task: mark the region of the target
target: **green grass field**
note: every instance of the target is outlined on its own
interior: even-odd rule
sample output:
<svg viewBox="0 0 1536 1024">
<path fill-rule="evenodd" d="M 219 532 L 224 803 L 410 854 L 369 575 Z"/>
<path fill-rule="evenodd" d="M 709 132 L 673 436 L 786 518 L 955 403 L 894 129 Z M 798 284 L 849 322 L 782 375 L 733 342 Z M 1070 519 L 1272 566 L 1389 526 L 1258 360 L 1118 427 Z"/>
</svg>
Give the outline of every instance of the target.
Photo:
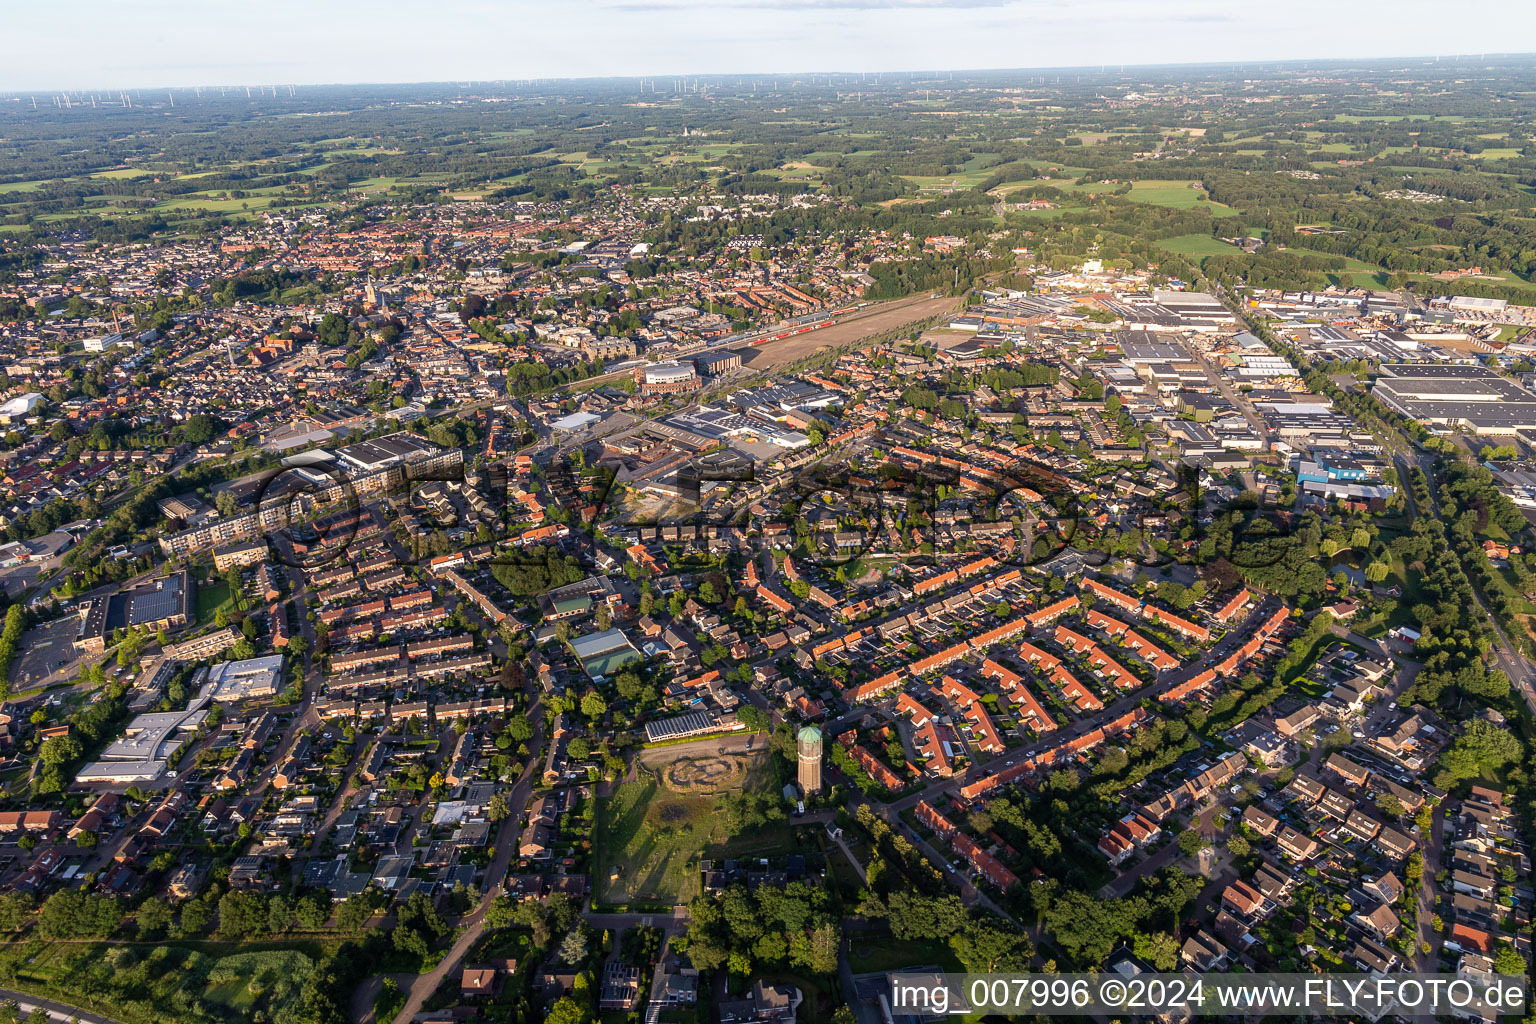
<svg viewBox="0 0 1536 1024">
<path fill-rule="evenodd" d="M 884 971 L 897 971 L 910 967 L 933 965 L 954 973 L 964 973 L 964 968 L 949 945 L 927 940 L 900 940 L 888 933 L 860 933 L 860 940 L 850 949 L 848 958 L 851 971 L 856 974 Z"/>
<path fill-rule="evenodd" d="M 1198 259 L 1215 255 L 1226 255 L 1242 252 L 1239 248 L 1231 244 L 1207 235 L 1190 234 L 1161 239 L 1156 243 L 1163 248 L 1178 255 Z"/>
<path fill-rule="evenodd" d="M 212 622 L 218 610 L 222 609 L 227 613 L 233 610 L 233 604 L 227 583 L 222 579 L 211 582 L 198 584 L 196 598 L 196 625 L 201 626 Z"/>
<path fill-rule="evenodd" d="M 716 840 L 716 829 L 723 831 L 722 823 L 714 815 L 716 801 L 712 797 L 688 796 L 668 792 L 658 781 L 645 779 L 621 784 L 600 807 L 593 884 L 599 902 L 611 904 L 652 903 L 684 903 L 700 895 L 697 859 L 706 845 Z"/>
<path fill-rule="evenodd" d="M 1231 208 L 1210 200 L 1204 190 L 1190 187 L 1195 183 L 1191 180 L 1154 180 L 1134 182 L 1128 199 L 1176 209 L 1205 209 L 1217 216 L 1226 216 L 1236 214 Z"/>
<path fill-rule="evenodd" d="M 731 834 L 713 796 L 674 792 L 644 770 L 638 780 L 621 784 L 599 805 L 593 883 L 596 902 L 612 905 L 686 903 L 700 894 L 699 857 L 765 856 L 794 850 L 792 830 L 788 823 L 775 823 L 737 835 Z M 743 786 L 756 790 L 770 786 L 765 758 L 758 758 L 748 773 Z"/>
<path fill-rule="evenodd" d="M 902 178 L 920 188 L 936 188 L 952 186 L 958 189 L 972 188 L 992 175 L 989 170 L 982 169 L 971 171 L 961 171 L 953 175 L 929 176 L 901 175 Z"/>
<path fill-rule="evenodd" d="M 1417 115 L 1362 115 L 1342 114 L 1334 116 L 1333 121 L 1348 123 L 1371 122 L 1398 122 L 1406 120 L 1422 121 L 1459 122 L 1465 121 L 1466 117 L 1462 115 L 1435 115 L 1431 116 Z"/>
</svg>

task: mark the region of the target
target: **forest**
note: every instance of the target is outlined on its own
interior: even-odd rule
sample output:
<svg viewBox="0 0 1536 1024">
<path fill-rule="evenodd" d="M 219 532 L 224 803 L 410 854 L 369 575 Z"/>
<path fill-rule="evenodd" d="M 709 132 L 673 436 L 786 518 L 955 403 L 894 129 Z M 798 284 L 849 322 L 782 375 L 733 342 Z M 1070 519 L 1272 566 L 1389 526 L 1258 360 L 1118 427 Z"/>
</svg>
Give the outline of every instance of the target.
<svg viewBox="0 0 1536 1024">
<path fill-rule="evenodd" d="M 1275 65 L 1258 78 L 1224 66 L 1179 70 L 1149 67 L 1051 76 L 999 71 L 937 76 L 717 76 L 660 96 L 637 80 L 306 88 L 85 96 L 66 106 L 50 95 L 0 108 L 0 284 L 39 264 L 38 243 L 66 233 L 116 243 L 205 235 L 268 210 L 322 211 L 337 224 L 351 224 L 370 203 L 446 203 L 462 191 L 488 202 L 567 202 L 602 205 L 612 187 L 672 195 L 817 196 L 832 202 L 796 205 L 730 224 L 657 212 L 644 227 L 658 263 L 706 254 L 730 233 L 762 233 L 769 248 L 806 234 L 865 229 L 918 238 L 940 231 L 974 242 L 957 258 L 874 262 L 870 297 L 892 297 L 955 283 L 1008 268 L 1008 253 L 987 244 L 999 229 L 1018 234 L 1042 264 L 1065 266 L 1091 253 L 1189 282 L 1215 270 L 1266 288 L 1350 283 L 1531 301 L 1536 292 L 1536 123 L 1529 105 L 1506 101 L 1536 87 L 1536 64 L 1527 57 L 1476 63 L 1339 62 L 1321 79 L 1317 66 Z M 268 269 L 216 282 L 218 301 L 326 295 L 342 283 L 330 275 L 293 279 Z M 1203 256 L 1164 240 L 1263 238 L 1262 250 Z M 1050 204 L 1043 212 L 1003 209 L 1027 199 Z"/>
</svg>

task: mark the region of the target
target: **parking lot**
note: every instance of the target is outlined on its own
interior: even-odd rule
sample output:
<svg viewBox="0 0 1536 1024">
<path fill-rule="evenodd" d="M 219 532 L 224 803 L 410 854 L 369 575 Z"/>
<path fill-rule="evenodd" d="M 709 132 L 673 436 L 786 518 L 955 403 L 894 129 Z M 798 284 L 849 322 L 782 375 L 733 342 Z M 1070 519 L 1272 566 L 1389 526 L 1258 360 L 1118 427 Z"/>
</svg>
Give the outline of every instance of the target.
<svg viewBox="0 0 1536 1024">
<path fill-rule="evenodd" d="M 73 644 L 79 620 L 76 616 L 66 616 L 58 620 L 35 627 L 24 634 L 11 669 L 11 691 L 17 692 L 46 686 L 72 678 L 79 658 Z"/>
</svg>

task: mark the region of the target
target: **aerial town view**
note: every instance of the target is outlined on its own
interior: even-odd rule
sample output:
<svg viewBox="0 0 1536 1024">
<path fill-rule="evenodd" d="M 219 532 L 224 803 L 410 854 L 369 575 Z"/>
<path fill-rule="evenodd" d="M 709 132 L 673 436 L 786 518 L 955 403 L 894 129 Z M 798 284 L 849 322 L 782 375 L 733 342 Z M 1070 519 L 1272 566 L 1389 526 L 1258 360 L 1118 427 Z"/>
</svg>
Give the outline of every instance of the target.
<svg viewBox="0 0 1536 1024">
<path fill-rule="evenodd" d="M 1536 753 L 1536 56 L 1450 53 L 1347 13 L 1348 40 L 1298 37 L 1283 61 L 1241 46 L 1260 22 L 1133 21 L 1108 65 L 1086 48 L 1033 50 L 1018 25 L 1036 3 L 616 4 L 553 13 L 492 54 L 474 28 L 339 25 L 331 11 L 275 65 L 241 62 L 277 38 L 194 5 L 89 3 L 75 55 L 43 6 L 15 25 L 18 60 L 0 79 L 0 822 L 0 1024 L 913 1024 L 943 1020 L 1530 1020 Z M 1476 987 L 1475 1005 L 1417 1004 L 1409 990 L 1250 1010 L 1161 994 L 1249 977 Z M 889 17 L 880 48 L 795 42 L 835 25 Z M 940 15 L 1016 33 L 1010 46 L 923 33 Z M 697 14 L 703 51 L 658 47 L 653 20 L 682 35 Z M 1536 17 L 1513 13 L 1477 39 L 1529 41 Z M 412 53 L 464 46 L 474 79 Z M 217 28 L 228 51 L 174 54 Z M 733 50 L 726 20 L 770 35 Z M 1160 51 L 1161 31 L 1209 45 Z M 348 31 L 384 49 L 344 53 Z"/>
</svg>

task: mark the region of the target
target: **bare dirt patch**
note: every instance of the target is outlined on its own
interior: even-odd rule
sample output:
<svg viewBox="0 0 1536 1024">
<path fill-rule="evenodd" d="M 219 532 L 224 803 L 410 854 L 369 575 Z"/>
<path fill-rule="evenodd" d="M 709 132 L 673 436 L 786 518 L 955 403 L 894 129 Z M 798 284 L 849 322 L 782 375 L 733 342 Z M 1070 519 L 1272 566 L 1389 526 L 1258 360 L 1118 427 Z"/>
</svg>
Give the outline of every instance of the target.
<svg viewBox="0 0 1536 1024">
<path fill-rule="evenodd" d="M 742 351 L 748 366 L 754 370 L 769 369 L 809 357 L 824 349 L 853 344 L 870 337 L 926 318 L 955 310 L 961 301 L 953 297 L 931 298 L 925 295 L 895 301 L 827 327 Z"/>
</svg>

